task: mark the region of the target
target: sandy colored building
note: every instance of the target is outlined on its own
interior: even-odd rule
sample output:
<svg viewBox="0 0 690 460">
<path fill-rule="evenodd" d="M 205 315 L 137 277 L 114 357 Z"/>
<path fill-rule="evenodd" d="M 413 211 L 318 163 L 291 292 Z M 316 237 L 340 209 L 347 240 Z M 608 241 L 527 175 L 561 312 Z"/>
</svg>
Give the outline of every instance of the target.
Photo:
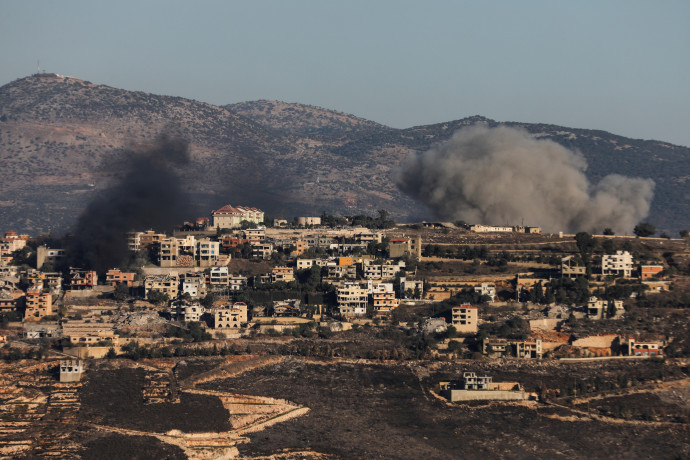
<svg viewBox="0 0 690 460">
<path fill-rule="evenodd" d="M 52 305 L 52 294 L 48 293 L 44 293 L 38 290 L 28 290 L 26 294 L 26 307 L 24 321 L 38 321 L 45 317 L 53 314 Z"/>
<path fill-rule="evenodd" d="M 452 307 L 452 312 L 451 323 L 459 333 L 478 333 L 478 307 L 467 304 L 462 305 Z"/>
</svg>

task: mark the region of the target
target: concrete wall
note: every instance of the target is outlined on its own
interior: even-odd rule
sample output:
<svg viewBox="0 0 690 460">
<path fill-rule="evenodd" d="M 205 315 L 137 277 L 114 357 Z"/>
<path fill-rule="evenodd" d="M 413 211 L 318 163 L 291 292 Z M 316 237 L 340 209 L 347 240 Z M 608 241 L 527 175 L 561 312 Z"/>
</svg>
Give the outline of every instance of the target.
<svg viewBox="0 0 690 460">
<path fill-rule="evenodd" d="M 529 396 L 525 391 L 515 391 L 497 390 L 493 391 L 481 390 L 448 390 L 443 392 L 443 396 L 444 396 L 453 402 L 460 401 L 483 400 L 526 400 Z"/>
</svg>

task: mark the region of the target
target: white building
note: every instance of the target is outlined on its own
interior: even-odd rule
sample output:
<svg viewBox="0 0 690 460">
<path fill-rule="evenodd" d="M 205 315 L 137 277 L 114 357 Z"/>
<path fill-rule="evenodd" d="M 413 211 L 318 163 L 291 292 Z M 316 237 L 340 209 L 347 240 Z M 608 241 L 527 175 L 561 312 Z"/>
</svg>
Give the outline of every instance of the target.
<svg viewBox="0 0 690 460">
<path fill-rule="evenodd" d="M 478 286 L 474 286 L 474 291 L 479 294 L 489 296 L 491 302 L 495 301 L 496 291 L 495 285 L 488 283 L 482 283 Z"/>
<path fill-rule="evenodd" d="M 241 227 L 241 222 L 246 221 L 257 224 L 263 223 L 264 217 L 264 212 L 259 209 L 241 206 L 234 207 L 230 205 L 226 205 L 212 212 L 212 228 L 237 228 Z"/>
<path fill-rule="evenodd" d="M 633 256 L 627 251 L 617 251 L 616 254 L 604 255 L 602 257 L 602 274 L 605 275 L 622 276 L 626 278 L 631 277 L 633 262 Z"/>
</svg>

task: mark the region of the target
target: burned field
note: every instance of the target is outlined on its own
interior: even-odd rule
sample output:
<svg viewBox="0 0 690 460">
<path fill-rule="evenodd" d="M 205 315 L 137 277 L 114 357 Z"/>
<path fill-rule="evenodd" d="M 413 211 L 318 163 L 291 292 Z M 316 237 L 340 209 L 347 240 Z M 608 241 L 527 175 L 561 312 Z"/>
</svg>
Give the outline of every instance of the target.
<svg viewBox="0 0 690 460">
<path fill-rule="evenodd" d="M 249 435 L 251 442 L 240 447 L 240 453 L 248 456 L 269 455 L 282 450 L 311 450 L 344 458 L 457 458 L 469 453 L 483 457 L 538 458 L 644 457 L 675 458 L 690 455 L 690 447 L 687 441 L 687 424 L 648 423 L 640 421 L 610 421 L 595 419 L 564 407 L 537 403 L 450 404 L 434 396 L 431 391 L 441 378 L 467 367 L 459 364 L 437 366 L 430 364 L 383 364 L 325 361 L 290 358 L 283 362 L 248 371 L 238 376 L 204 384 L 198 387 L 244 394 L 284 398 L 311 409 L 305 415 Z M 546 378 L 550 387 L 581 373 L 588 378 L 596 376 L 597 366 L 586 365 L 579 368 L 559 363 L 547 366 L 505 363 L 506 371 L 496 373 L 496 381 L 519 374 L 531 391 Z M 646 363 L 639 369 L 653 377 L 657 371 Z M 614 373 L 606 379 L 617 379 Z M 548 375 L 557 376 L 550 382 Z M 480 372 L 492 370 L 477 368 Z"/>
<path fill-rule="evenodd" d="M 166 402 L 146 405 L 141 391 L 146 385 L 145 371 L 141 369 L 123 368 L 121 369 L 107 369 L 91 372 L 80 393 L 82 407 L 79 416 L 83 422 L 128 429 L 163 433 L 173 429 L 188 432 L 217 432 L 230 430 L 229 414 L 217 397 L 197 394 L 181 393 L 179 403 Z"/>
</svg>

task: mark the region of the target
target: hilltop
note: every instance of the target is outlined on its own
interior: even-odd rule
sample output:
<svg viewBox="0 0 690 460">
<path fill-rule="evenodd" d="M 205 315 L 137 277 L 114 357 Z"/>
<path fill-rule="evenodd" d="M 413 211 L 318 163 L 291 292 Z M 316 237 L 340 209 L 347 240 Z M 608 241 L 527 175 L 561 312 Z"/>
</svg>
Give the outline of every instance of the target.
<svg viewBox="0 0 690 460">
<path fill-rule="evenodd" d="M 153 142 L 163 129 L 173 130 L 190 139 L 192 160 L 182 173 L 183 186 L 194 202 L 188 217 L 207 214 L 210 209 L 229 202 L 252 204 L 274 215 L 320 214 L 324 210 L 337 214 L 372 213 L 384 207 L 398 220 L 432 218 L 427 209 L 398 190 L 390 178 L 394 170 L 410 152 L 425 150 L 436 143 L 447 139 L 459 128 L 473 124 L 520 126 L 539 137 L 550 138 L 568 147 L 580 150 L 589 163 L 588 176 L 594 180 L 611 173 L 653 178 L 657 185 L 649 219 L 661 230 L 673 232 L 690 227 L 690 149 L 658 141 L 635 140 L 603 132 L 542 124 L 502 123 L 478 116 L 432 125 L 395 129 L 348 114 L 311 106 L 273 101 L 260 101 L 218 106 L 177 97 L 122 90 L 69 77 L 46 74 L 25 77 L 0 87 L 0 156 L 5 177 L 0 185 L 0 219 L 6 228 L 34 232 L 60 232 L 68 229 L 88 201 L 122 173 L 122 152 L 135 151 Z"/>
</svg>

